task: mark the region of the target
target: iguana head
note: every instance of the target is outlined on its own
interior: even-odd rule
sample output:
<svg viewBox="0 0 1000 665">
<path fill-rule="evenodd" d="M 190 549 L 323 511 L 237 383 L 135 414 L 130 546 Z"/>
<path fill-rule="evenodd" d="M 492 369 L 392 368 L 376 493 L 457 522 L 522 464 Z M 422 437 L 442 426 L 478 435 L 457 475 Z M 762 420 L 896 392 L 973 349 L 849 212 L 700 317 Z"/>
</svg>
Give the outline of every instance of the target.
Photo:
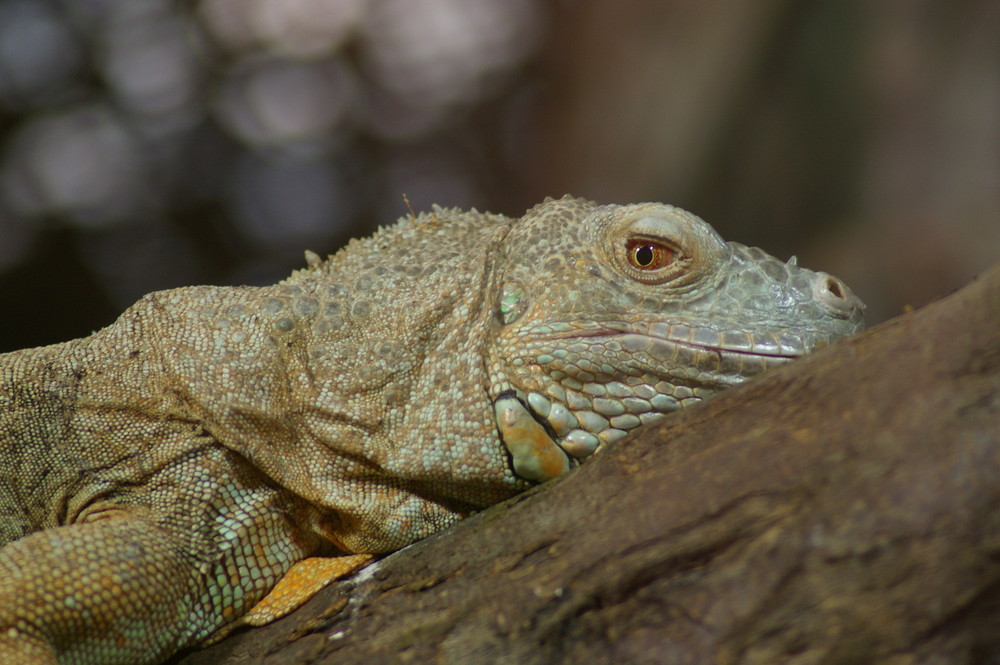
<svg viewBox="0 0 1000 665">
<path fill-rule="evenodd" d="M 759 249 L 725 241 L 707 224 L 691 213 L 665 204 L 601 205 L 566 198 L 537 205 L 512 227 L 505 240 L 494 328 L 494 354 L 490 371 L 498 425 L 519 474 L 535 481 L 560 473 L 571 459 L 586 457 L 633 428 L 862 329 L 864 305 L 838 278 L 778 260 Z"/>
</svg>

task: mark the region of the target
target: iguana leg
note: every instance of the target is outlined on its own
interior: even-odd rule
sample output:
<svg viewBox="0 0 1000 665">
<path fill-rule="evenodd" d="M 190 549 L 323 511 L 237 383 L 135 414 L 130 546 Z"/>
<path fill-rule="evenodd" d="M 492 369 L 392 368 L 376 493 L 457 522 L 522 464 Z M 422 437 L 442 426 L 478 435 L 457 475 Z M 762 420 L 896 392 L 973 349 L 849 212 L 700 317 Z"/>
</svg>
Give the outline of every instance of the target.
<svg viewBox="0 0 1000 665">
<path fill-rule="evenodd" d="M 7 665 L 38 665 L 62 662 L 108 665 L 115 663 L 145 664 L 159 662 L 189 641 L 192 631 L 189 617 L 204 587 L 190 558 L 184 556 L 168 532 L 141 519 L 124 518 L 64 526 L 38 532 L 0 548 L 0 663 Z"/>
<path fill-rule="evenodd" d="M 312 557 L 297 562 L 289 569 L 273 589 L 243 617 L 241 623 L 257 626 L 266 624 L 292 612 L 311 598 L 326 585 L 359 569 L 374 559 L 372 554 L 358 554 L 335 557 Z"/>
</svg>

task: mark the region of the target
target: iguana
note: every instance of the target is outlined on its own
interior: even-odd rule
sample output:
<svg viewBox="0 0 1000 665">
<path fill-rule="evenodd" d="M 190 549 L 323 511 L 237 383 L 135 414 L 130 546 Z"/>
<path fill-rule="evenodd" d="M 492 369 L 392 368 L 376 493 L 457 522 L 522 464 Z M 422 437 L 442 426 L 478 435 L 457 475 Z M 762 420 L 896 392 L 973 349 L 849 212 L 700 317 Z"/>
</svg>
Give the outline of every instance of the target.
<svg viewBox="0 0 1000 665">
<path fill-rule="evenodd" d="M 863 327 L 863 305 L 840 280 L 720 238 L 709 225 L 684 210 L 662 204 L 602 205 L 568 197 L 539 204 L 519 218 L 438 208 L 352 242 L 326 261 L 307 251 L 307 267 L 270 287 L 190 287 L 148 294 L 105 329 L 78 340 L 0 355 L 0 663 L 158 663 L 182 647 L 203 644 L 241 623 L 262 624 L 300 604 L 328 580 L 378 554 L 399 548 L 533 485 L 567 472 L 627 432 Z"/>
</svg>

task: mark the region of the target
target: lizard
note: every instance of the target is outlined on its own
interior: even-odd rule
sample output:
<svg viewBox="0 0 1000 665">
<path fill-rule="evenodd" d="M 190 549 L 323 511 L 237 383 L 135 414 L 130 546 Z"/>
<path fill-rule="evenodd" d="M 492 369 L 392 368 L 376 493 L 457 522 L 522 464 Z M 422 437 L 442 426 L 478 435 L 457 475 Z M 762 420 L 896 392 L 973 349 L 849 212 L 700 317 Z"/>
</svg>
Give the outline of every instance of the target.
<svg viewBox="0 0 1000 665">
<path fill-rule="evenodd" d="M 6 664 L 79 663 L 98 665 L 158 663 L 183 648 L 207 644 L 238 625 L 266 623 L 300 605 L 326 582 L 539 483 L 561 476 L 635 429 L 863 328 L 863 304 L 841 280 L 720 237 L 705 221 L 679 208 L 659 203 L 604 205 L 565 196 L 538 204 L 519 218 L 446 208 L 410 215 L 325 259 L 306 251 L 306 266 L 272 287 L 187 287 L 147 294 L 107 327 L 81 339 L 0 355 L 0 661 Z"/>
</svg>

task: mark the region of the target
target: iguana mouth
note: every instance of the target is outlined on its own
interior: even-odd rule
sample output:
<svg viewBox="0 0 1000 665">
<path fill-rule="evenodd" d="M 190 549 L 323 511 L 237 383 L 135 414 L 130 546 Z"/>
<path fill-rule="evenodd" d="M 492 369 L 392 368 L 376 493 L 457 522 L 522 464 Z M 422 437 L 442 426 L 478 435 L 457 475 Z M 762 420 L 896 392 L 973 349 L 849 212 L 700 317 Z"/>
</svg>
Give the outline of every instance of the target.
<svg viewBox="0 0 1000 665">
<path fill-rule="evenodd" d="M 770 361 L 781 362 L 794 359 L 827 345 L 828 341 L 821 337 L 808 340 L 801 335 L 787 331 L 750 333 L 742 331 L 728 330 L 719 331 L 711 328 L 658 322 L 616 326 L 583 327 L 533 334 L 537 338 L 566 340 L 598 337 L 627 339 L 632 337 L 637 338 L 625 347 L 636 350 L 645 345 L 638 343 L 640 339 L 655 343 L 659 342 L 695 351 L 756 357 Z"/>
</svg>

